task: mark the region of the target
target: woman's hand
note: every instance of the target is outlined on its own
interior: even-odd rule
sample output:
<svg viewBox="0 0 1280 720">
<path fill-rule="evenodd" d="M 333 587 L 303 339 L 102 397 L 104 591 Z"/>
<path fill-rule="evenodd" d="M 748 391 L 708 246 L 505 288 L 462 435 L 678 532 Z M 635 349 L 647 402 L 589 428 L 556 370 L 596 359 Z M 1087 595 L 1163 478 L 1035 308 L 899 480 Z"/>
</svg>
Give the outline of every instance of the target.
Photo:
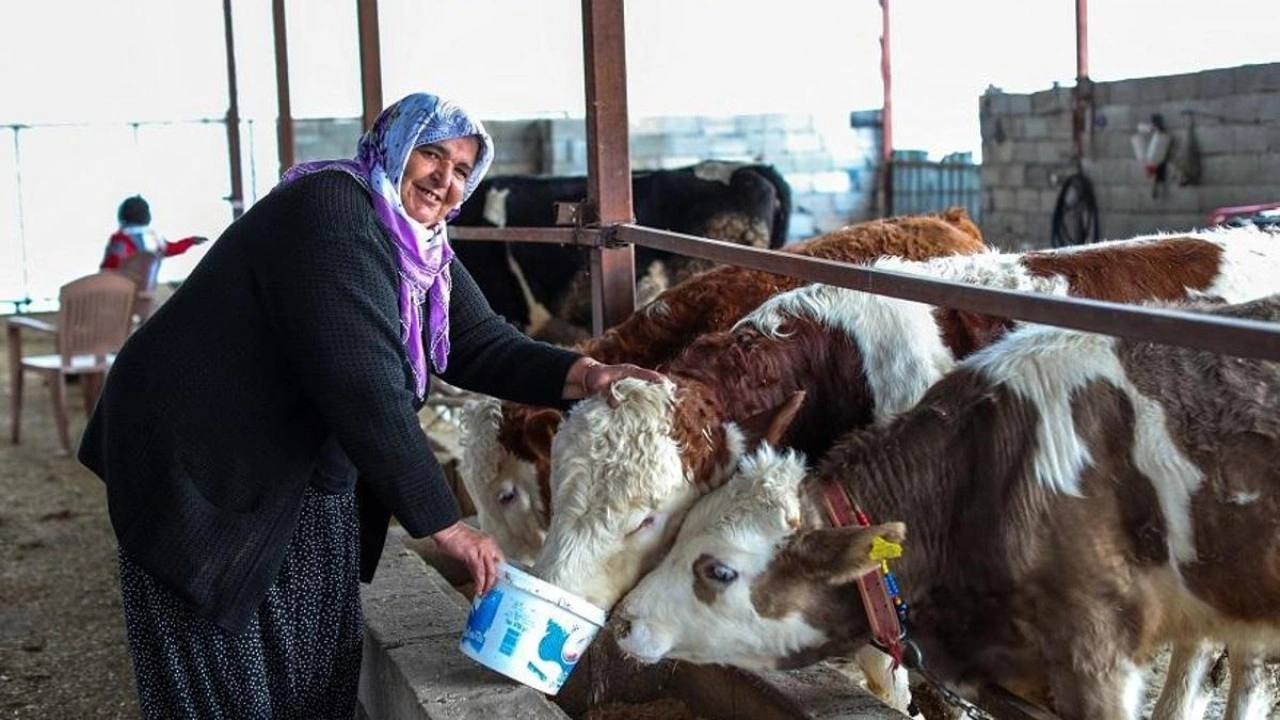
<svg viewBox="0 0 1280 720">
<path fill-rule="evenodd" d="M 506 558 L 495 538 L 461 521 L 430 536 L 441 551 L 447 556 L 459 561 L 465 565 L 472 578 L 477 596 L 489 592 L 499 579 L 499 564 Z"/>
<path fill-rule="evenodd" d="M 603 364 L 587 356 L 583 356 L 571 366 L 566 378 L 564 397 L 568 399 L 577 399 L 593 395 L 604 395 L 612 407 L 616 402 L 608 391 L 616 381 L 626 378 L 635 378 L 650 382 L 661 383 L 666 379 L 661 373 L 631 364 L 619 364 L 609 365 Z"/>
</svg>

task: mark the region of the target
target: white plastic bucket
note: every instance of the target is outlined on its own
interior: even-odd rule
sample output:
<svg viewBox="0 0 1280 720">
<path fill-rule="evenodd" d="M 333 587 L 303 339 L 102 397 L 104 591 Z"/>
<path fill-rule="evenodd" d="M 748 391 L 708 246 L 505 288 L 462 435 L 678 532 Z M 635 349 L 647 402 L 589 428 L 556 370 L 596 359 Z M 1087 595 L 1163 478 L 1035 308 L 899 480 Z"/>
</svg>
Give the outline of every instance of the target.
<svg viewBox="0 0 1280 720">
<path fill-rule="evenodd" d="M 483 665 L 517 681 L 551 695 L 555 695 L 608 617 L 605 611 L 528 573 L 504 563 L 500 566 L 501 578 L 490 592 L 474 600 L 460 643 L 460 651 Z"/>
</svg>

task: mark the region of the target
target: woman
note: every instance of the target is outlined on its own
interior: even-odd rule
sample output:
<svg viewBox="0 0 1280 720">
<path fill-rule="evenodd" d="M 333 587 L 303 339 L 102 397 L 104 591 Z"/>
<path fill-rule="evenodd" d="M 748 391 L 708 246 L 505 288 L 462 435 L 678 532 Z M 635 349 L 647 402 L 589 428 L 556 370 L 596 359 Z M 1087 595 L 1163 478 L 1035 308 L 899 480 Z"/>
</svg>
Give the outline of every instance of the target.
<svg viewBox="0 0 1280 720">
<path fill-rule="evenodd" d="M 480 593 L 493 587 L 502 553 L 493 538 L 460 522 L 458 508 L 417 420 L 432 369 L 451 384 L 521 402 L 553 405 L 603 391 L 627 375 L 657 381 L 661 375 L 632 366 L 606 364 L 527 339 L 494 314 L 448 245 L 444 223 L 478 184 L 494 154 L 484 127 L 448 101 L 416 93 L 387 108 L 360 141 L 355 159 L 306 164 L 292 169 L 276 188 L 227 229 L 186 281 L 121 350 L 82 442 L 78 458 L 106 481 L 110 515 L 120 546 L 122 595 L 141 704 L 147 717 L 353 717 L 363 632 L 357 578 L 371 580 L 391 514 L 415 537 L 431 536 L 444 553 L 466 564 Z"/>
<path fill-rule="evenodd" d="M 200 236 L 193 236 L 174 241 L 167 240 L 150 227 L 151 215 L 148 202 L 138 194 L 121 201 L 117 214 L 119 227 L 109 238 L 100 269 L 117 269 L 125 259 L 141 251 L 153 252 L 162 258 L 182 254 L 194 246 L 205 242 L 207 238 Z"/>
</svg>

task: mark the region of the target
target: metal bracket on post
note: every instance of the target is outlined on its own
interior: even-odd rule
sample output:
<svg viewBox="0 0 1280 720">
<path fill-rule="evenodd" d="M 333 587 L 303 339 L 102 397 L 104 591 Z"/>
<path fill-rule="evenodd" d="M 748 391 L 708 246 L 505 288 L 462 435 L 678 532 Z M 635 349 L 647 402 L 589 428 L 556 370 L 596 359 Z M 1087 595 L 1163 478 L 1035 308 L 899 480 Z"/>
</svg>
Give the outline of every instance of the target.
<svg viewBox="0 0 1280 720">
<path fill-rule="evenodd" d="M 623 247 L 628 244 L 618 239 L 618 224 L 600 227 L 596 236 L 596 246 L 604 248 L 618 248 Z"/>
<path fill-rule="evenodd" d="M 555 226 L 566 226 L 581 227 L 585 224 L 582 220 L 585 213 L 585 209 L 586 203 L 578 202 L 555 202 L 554 207 Z"/>
<path fill-rule="evenodd" d="M 557 226 L 571 226 L 580 231 L 579 236 L 589 234 L 593 237 L 591 243 L 579 243 L 585 246 L 604 248 L 619 248 L 628 244 L 617 239 L 617 225 L 601 226 L 598 210 L 591 202 L 558 202 L 554 204 L 555 214 L 555 222 Z"/>
</svg>

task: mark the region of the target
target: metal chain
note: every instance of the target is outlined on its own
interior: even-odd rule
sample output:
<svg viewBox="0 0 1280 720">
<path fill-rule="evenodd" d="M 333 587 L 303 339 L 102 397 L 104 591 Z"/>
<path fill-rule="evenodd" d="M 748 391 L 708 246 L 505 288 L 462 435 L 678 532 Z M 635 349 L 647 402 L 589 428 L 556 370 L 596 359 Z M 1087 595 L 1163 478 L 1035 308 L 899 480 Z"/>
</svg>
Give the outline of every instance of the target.
<svg viewBox="0 0 1280 720">
<path fill-rule="evenodd" d="M 909 670 L 918 674 L 950 704 L 954 707 L 961 708 L 972 720 L 1000 720 L 970 701 L 961 696 L 925 669 L 923 653 L 915 641 L 908 638 L 903 641 L 906 652 L 904 654 L 904 664 Z"/>
</svg>

